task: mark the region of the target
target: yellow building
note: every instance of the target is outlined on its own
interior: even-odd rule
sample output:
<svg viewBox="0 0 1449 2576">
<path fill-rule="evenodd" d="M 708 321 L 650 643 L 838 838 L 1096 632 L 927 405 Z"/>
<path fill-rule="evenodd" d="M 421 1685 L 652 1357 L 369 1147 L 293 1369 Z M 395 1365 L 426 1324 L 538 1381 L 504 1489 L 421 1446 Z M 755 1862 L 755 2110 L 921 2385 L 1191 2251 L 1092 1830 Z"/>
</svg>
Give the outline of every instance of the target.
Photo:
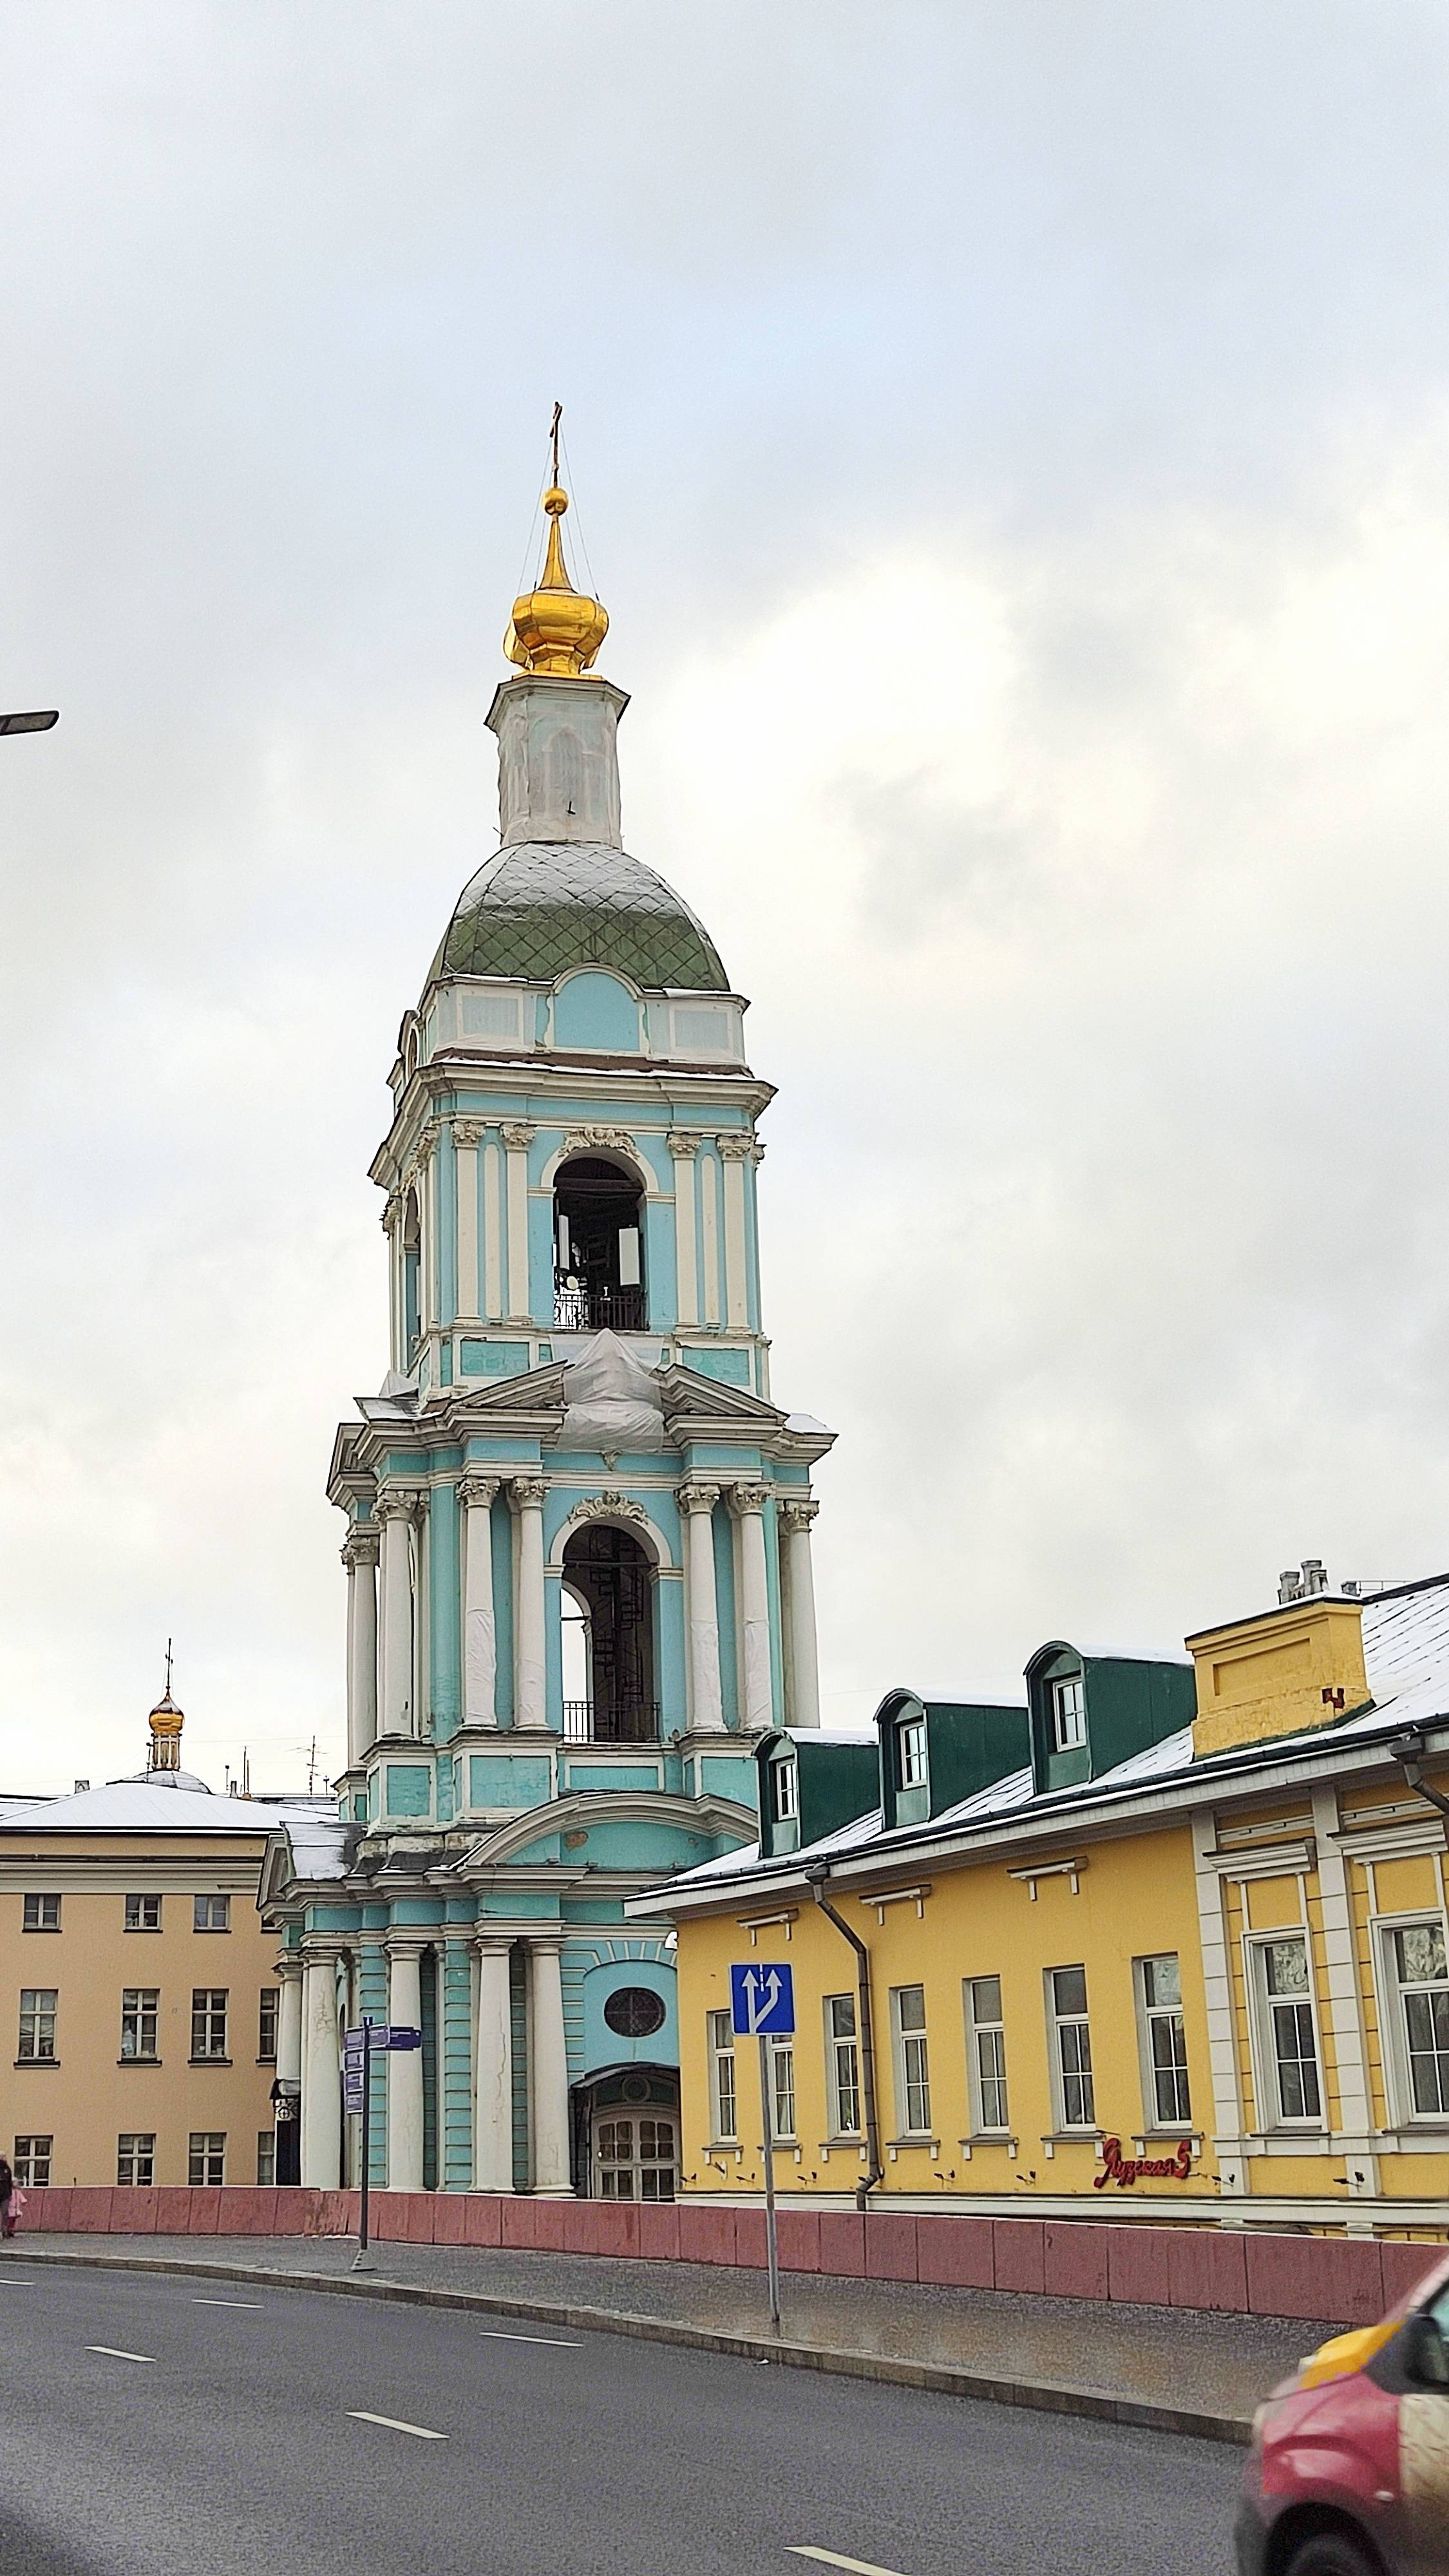
<svg viewBox="0 0 1449 2576">
<path fill-rule="evenodd" d="M 179 1766 L 182 1715 L 168 1693 L 151 1714 L 148 1769 L 94 1790 L 81 1781 L 66 1798 L 0 1799 L 0 2007 L 9 2017 L 7 2100 L 0 2137 L 20 2183 L 69 2185 L 254 2183 L 276 2179 L 273 2094 L 279 2047 L 279 1987 L 275 1936 L 264 1933 L 256 1902 L 261 1859 L 272 1827 L 297 1812 L 335 1812 L 329 1801 L 261 1801 L 217 1796 Z"/>
<path fill-rule="evenodd" d="M 1055 1640 L 1031 1659 L 1023 1709 L 944 1705 L 893 1691 L 878 1711 L 876 1739 L 775 1734 L 760 1744 L 762 1842 L 679 1878 L 628 1912 L 677 1926 L 685 2194 L 756 2195 L 763 2179 L 757 2043 L 730 2035 L 730 1964 L 784 1960 L 794 1971 L 796 2034 L 768 2044 L 778 2190 L 827 2200 L 868 2193 L 872 2205 L 1123 2217 L 1439 2236 L 1449 2232 L 1449 2020 L 1444 1813 L 1430 1794 L 1449 1787 L 1449 1576 L 1360 1597 L 1329 1593 L 1311 1564 L 1269 1611 L 1192 1636 L 1183 1659 L 1096 1655 Z"/>
</svg>

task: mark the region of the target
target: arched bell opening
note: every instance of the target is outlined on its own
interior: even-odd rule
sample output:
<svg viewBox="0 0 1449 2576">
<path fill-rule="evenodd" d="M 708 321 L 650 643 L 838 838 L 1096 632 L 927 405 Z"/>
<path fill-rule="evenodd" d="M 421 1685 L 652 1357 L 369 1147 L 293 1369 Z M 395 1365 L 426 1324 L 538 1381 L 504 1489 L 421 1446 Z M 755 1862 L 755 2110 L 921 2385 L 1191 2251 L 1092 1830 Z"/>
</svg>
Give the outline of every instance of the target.
<svg viewBox="0 0 1449 2576">
<path fill-rule="evenodd" d="M 654 1567 L 644 1550 L 628 1532 L 605 1523 L 592 1523 L 571 1535 L 564 1552 L 563 1594 L 564 1660 L 564 1733 L 573 1740 L 643 1743 L 659 1740 L 659 1705 L 655 1694 Z M 575 1676 L 586 1685 L 579 1696 L 570 1695 L 569 1683 Z"/>
<path fill-rule="evenodd" d="M 636 1175 L 599 1156 L 574 1156 L 559 1167 L 554 1184 L 555 1324 L 559 1329 L 633 1331 L 646 1329 L 647 1309 L 643 1262 L 643 1189 Z"/>
</svg>

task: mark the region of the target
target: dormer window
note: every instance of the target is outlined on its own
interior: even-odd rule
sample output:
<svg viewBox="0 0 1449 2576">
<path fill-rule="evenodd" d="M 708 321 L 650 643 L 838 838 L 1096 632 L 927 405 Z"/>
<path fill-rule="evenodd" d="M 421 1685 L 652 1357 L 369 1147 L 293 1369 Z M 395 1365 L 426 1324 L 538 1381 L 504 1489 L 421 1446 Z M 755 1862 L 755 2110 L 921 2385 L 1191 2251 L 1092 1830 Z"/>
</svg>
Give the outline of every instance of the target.
<svg viewBox="0 0 1449 2576">
<path fill-rule="evenodd" d="M 792 1757 L 771 1764 L 771 1807 L 772 1821 L 777 1824 L 797 1821 L 799 1812 L 797 1771 Z"/>
<path fill-rule="evenodd" d="M 1083 1681 L 1080 1675 L 1054 1681 L 1051 1686 L 1051 1718 L 1053 1751 L 1062 1752 L 1084 1747 L 1087 1741 Z"/>
<path fill-rule="evenodd" d="M 902 1723 L 896 1730 L 896 1784 L 899 1789 L 924 1787 L 927 1780 L 926 1728 L 924 1718 L 916 1718 Z"/>
</svg>

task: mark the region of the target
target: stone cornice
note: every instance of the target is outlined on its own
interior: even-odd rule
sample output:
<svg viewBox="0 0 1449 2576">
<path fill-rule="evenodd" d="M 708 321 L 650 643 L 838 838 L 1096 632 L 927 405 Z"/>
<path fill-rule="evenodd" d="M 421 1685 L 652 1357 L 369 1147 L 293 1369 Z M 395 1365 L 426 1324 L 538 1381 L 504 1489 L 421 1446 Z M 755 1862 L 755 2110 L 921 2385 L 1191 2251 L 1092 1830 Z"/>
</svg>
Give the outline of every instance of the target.
<svg viewBox="0 0 1449 2576">
<path fill-rule="evenodd" d="M 451 1112 L 459 1092 L 486 1090 L 527 1097 L 531 1118 L 556 1125 L 583 1115 L 599 1095 L 600 1072 L 586 1062 L 530 1056 L 452 1056 L 437 1057 L 408 1079 L 397 1116 L 370 1165 L 370 1177 L 383 1189 L 397 1190 L 418 1133 L 434 1111 Z M 666 1131 L 680 1108 L 695 1107 L 705 1111 L 742 1108 L 756 1120 L 775 1097 L 775 1087 L 742 1067 L 697 1068 L 633 1058 L 608 1068 L 608 1089 L 616 1096 L 637 1096 L 640 1114 L 634 1132 L 653 1135 Z"/>
</svg>

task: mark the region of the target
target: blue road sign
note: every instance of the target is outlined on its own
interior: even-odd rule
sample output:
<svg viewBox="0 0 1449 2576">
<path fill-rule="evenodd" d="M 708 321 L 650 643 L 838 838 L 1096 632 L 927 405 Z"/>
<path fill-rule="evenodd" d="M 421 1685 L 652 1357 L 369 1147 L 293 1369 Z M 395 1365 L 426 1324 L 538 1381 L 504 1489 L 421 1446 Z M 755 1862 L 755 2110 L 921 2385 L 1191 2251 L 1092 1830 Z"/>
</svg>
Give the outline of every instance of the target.
<svg viewBox="0 0 1449 2576">
<path fill-rule="evenodd" d="M 732 2021 L 736 2036 L 792 2035 L 795 2028 L 792 1971 L 788 1963 L 754 1962 L 731 1965 Z"/>
<path fill-rule="evenodd" d="M 416 2026 L 396 2025 L 373 2025 L 370 2030 L 368 2043 L 370 2052 L 414 2050 L 422 2046 L 422 2032 Z M 354 2062 L 361 2067 L 365 2034 L 360 2026 L 344 2032 L 344 2063 Z"/>
</svg>

